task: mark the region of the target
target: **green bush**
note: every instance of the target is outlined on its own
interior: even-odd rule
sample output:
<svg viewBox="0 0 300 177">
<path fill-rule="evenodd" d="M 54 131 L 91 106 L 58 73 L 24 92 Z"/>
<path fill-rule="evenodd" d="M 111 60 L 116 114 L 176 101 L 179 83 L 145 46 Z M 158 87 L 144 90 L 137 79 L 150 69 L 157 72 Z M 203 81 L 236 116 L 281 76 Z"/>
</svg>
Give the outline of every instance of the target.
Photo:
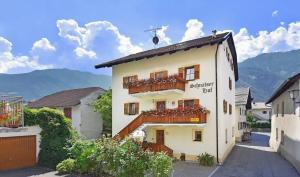
<svg viewBox="0 0 300 177">
<path fill-rule="evenodd" d="M 154 177 L 168 177 L 170 175 L 172 168 L 172 159 L 164 153 L 156 153 L 158 154 L 153 154 L 151 157 L 150 170 L 149 170 L 151 175 Z"/>
<path fill-rule="evenodd" d="M 65 160 L 64 160 L 57 165 L 56 168 L 60 175 L 61 174 L 69 174 L 74 172 L 76 168 L 75 167 L 75 160 L 70 158 L 69 158 Z"/>
<path fill-rule="evenodd" d="M 264 122 L 266 123 L 261 122 L 263 123 L 257 122 L 253 124 L 252 123 L 252 128 L 271 128 L 271 124 L 269 123 Z"/>
<path fill-rule="evenodd" d="M 39 110 L 34 109 L 30 109 L 26 107 L 24 109 L 24 125 L 27 126 L 31 126 L 38 125 L 38 119 L 36 115 L 38 111 Z"/>
<path fill-rule="evenodd" d="M 207 166 L 213 166 L 214 164 L 214 156 L 211 155 L 207 153 L 202 153 L 202 154 L 198 156 L 198 161 L 200 165 Z"/>
</svg>

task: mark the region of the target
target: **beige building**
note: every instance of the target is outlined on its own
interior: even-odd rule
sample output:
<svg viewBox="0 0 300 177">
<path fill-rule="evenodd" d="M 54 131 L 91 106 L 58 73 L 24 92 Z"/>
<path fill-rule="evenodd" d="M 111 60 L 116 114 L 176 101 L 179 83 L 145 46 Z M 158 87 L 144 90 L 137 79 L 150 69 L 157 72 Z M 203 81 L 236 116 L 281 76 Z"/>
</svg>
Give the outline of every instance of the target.
<svg viewBox="0 0 300 177">
<path fill-rule="evenodd" d="M 66 117 L 70 118 L 72 123 L 72 127 L 81 135 L 86 138 L 90 139 L 94 139 L 100 137 L 103 128 L 103 124 L 102 119 L 100 114 L 94 111 L 92 104 L 101 94 L 105 92 L 105 90 L 101 88 L 97 87 L 88 87 L 90 88 L 85 88 L 66 90 L 49 95 L 41 98 L 28 104 L 28 108 L 41 108 L 45 107 L 54 108 L 62 111 Z"/>
<path fill-rule="evenodd" d="M 300 90 L 300 72 L 292 77 L 286 80 L 275 92 L 267 102 L 268 103 L 272 103 L 272 114 L 271 129 L 270 146 L 276 150 L 294 165 L 300 173 L 300 98 L 299 94 Z"/>
<path fill-rule="evenodd" d="M 178 158 L 189 160 L 196 160 L 196 156 L 202 153 L 206 152 L 216 157 L 218 162 L 222 163 L 235 144 L 234 130 L 236 129 L 234 124 L 235 106 L 235 81 L 238 80 L 238 73 L 236 53 L 232 35 L 231 33 L 223 33 L 154 49 L 134 54 L 100 64 L 95 66 L 97 68 L 112 67 L 112 132 L 114 136 L 122 139 L 127 136 L 133 136 L 142 137 L 144 142 L 143 145 L 155 151 L 164 151 Z"/>
<path fill-rule="evenodd" d="M 243 138 L 244 133 L 247 131 L 247 118 L 246 120 L 248 110 L 251 109 L 251 104 L 252 100 L 250 88 L 249 87 L 245 88 L 241 87 L 240 88 L 236 88 L 235 95 L 235 127 L 237 127 L 235 130 L 235 137 L 237 142 L 241 142 Z"/>
<path fill-rule="evenodd" d="M 251 113 L 256 121 L 262 123 L 270 123 L 271 121 L 272 112 L 272 108 L 271 105 L 267 104 L 266 104 L 263 102 L 253 102 L 252 104 L 252 108 L 247 112 Z"/>
</svg>

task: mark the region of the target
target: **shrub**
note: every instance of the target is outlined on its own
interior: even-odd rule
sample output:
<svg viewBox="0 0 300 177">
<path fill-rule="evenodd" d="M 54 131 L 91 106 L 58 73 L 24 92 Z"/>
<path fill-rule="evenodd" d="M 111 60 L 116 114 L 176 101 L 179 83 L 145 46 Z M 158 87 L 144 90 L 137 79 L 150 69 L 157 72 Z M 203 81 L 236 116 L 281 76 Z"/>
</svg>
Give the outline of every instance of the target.
<svg viewBox="0 0 300 177">
<path fill-rule="evenodd" d="M 271 128 L 271 124 L 269 123 L 264 122 L 260 123 L 261 122 L 257 122 L 253 124 L 252 123 L 252 128 Z"/>
<path fill-rule="evenodd" d="M 172 168 L 172 159 L 164 153 L 156 153 L 151 156 L 151 162 L 149 171 L 152 176 L 155 177 L 168 177 L 170 175 Z"/>
<path fill-rule="evenodd" d="M 55 168 L 57 164 L 63 160 L 68 158 L 68 148 L 71 147 L 72 141 L 74 141 L 74 133 L 72 131 L 70 123 L 59 111 L 47 108 L 43 108 L 38 111 L 36 115 L 38 118 L 39 125 L 42 129 L 41 134 L 41 140 L 39 156 L 39 164 L 51 168 Z"/>
<path fill-rule="evenodd" d="M 202 153 L 202 154 L 198 156 L 198 161 L 200 165 L 207 166 L 213 166 L 214 164 L 214 156 L 211 155 L 207 153 Z"/>
<path fill-rule="evenodd" d="M 69 158 L 65 160 L 64 160 L 57 165 L 56 168 L 59 173 L 60 174 L 64 174 L 73 173 L 75 170 L 75 160 L 70 158 Z"/>
<path fill-rule="evenodd" d="M 34 109 L 30 109 L 26 107 L 24 109 L 24 125 L 27 126 L 31 126 L 38 125 L 38 119 L 36 115 L 37 115 L 38 110 Z"/>
</svg>

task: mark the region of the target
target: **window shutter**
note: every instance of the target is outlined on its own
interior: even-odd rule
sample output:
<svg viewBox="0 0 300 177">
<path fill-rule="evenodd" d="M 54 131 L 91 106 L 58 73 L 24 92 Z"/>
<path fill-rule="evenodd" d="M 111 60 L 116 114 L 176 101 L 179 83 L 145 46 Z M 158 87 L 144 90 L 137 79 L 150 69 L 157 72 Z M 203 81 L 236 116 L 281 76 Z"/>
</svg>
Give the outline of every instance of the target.
<svg viewBox="0 0 300 177">
<path fill-rule="evenodd" d="M 128 88 L 129 77 L 123 77 L 123 88 Z"/>
<path fill-rule="evenodd" d="M 199 99 L 194 99 L 194 107 L 197 107 L 195 108 L 199 107 Z"/>
<path fill-rule="evenodd" d="M 155 78 L 155 73 L 150 73 L 150 78 L 153 79 Z"/>
<path fill-rule="evenodd" d="M 135 114 L 139 114 L 139 103 L 135 103 Z"/>
<path fill-rule="evenodd" d="M 183 108 L 183 100 L 178 100 L 178 108 L 181 109 Z"/>
<path fill-rule="evenodd" d="M 200 77 L 200 65 L 195 65 L 194 68 L 194 76 L 195 74 L 194 78 L 196 79 L 199 79 Z"/>
<path fill-rule="evenodd" d="M 182 67 L 178 69 L 178 71 L 179 77 L 184 78 L 184 68 Z"/>
<path fill-rule="evenodd" d="M 129 114 L 129 105 L 130 104 L 126 103 L 124 105 L 124 114 L 127 115 Z"/>
</svg>

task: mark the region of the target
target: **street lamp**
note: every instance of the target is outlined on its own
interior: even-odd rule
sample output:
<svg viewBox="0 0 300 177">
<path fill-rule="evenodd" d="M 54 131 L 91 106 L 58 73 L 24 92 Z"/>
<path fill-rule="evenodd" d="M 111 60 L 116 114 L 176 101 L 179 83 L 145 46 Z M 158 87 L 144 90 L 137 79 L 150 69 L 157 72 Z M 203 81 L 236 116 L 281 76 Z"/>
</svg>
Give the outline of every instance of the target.
<svg viewBox="0 0 300 177">
<path fill-rule="evenodd" d="M 296 111 L 295 106 L 295 101 L 296 99 L 299 95 L 300 90 L 294 89 L 296 90 L 290 90 L 288 91 L 289 93 L 290 98 L 293 100 L 294 112 L 294 114 L 296 114 L 295 109 Z"/>
</svg>

